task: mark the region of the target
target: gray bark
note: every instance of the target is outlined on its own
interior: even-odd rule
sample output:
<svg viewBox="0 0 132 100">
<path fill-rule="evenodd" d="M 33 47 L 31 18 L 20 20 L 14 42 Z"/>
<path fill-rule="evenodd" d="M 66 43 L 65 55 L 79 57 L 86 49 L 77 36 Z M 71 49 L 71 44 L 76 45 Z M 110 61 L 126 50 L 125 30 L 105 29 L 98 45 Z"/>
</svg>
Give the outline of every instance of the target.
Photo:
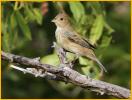
<svg viewBox="0 0 132 100">
<path fill-rule="evenodd" d="M 130 96 L 130 90 L 119 86 L 117 85 L 112 84 L 98 80 L 96 80 L 81 74 L 74 70 L 70 68 L 71 64 L 65 64 L 63 58 L 65 58 L 65 53 L 62 48 L 57 48 L 59 56 L 59 57 L 61 60 L 62 64 L 59 65 L 61 66 L 57 68 L 54 66 L 46 64 L 43 64 L 39 62 L 38 58 L 34 59 L 29 58 L 21 56 L 8 53 L 2 52 L 2 60 L 4 60 L 15 63 L 20 63 L 18 64 L 29 66 L 33 68 L 40 69 L 42 70 L 42 73 L 48 73 L 46 72 L 53 74 L 50 76 L 54 76 L 55 77 L 50 79 L 52 79 L 62 81 L 76 85 L 89 90 L 94 91 L 101 94 L 101 95 L 105 94 L 113 96 L 117 98 L 129 98 Z M 49 73 L 48 75 L 50 75 Z M 40 76 L 42 76 L 41 74 Z"/>
</svg>

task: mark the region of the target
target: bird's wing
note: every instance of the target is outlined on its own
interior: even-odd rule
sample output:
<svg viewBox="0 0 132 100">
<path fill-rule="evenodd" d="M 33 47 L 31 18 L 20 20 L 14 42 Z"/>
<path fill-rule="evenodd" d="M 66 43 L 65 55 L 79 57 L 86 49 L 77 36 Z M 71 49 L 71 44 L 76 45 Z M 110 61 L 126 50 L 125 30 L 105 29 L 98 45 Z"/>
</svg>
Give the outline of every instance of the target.
<svg viewBox="0 0 132 100">
<path fill-rule="evenodd" d="M 73 33 L 71 33 L 67 31 L 63 34 L 67 37 L 68 37 L 69 40 L 78 44 L 84 47 L 93 49 L 97 48 L 89 42 L 84 38 L 80 36 L 79 35 L 79 34 L 71 32 Z"/>
</svg>

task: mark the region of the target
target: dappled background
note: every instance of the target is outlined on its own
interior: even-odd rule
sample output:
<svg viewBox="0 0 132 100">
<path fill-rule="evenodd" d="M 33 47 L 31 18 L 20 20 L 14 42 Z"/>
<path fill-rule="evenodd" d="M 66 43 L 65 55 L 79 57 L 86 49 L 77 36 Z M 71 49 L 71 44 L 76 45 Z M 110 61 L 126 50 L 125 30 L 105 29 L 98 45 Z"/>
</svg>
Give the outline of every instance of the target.
<svg viewBox="0 0 132 100">
<path fill-rule="evenodd" d="M 2 2 L 2 51 L 8 52 L 32 58 L 41 57 L 41 62 L 54 65 L 59 65 L 59 61 L 54 48 L 50 48 L 55 40 L 55 31 L 56 27 L 51 21 L 59 12 L 61 8 L 64 8 L 67 14 L 70 16 L 71 22 L 76 30 L 80 34 L 91 41 L 91 43 L 97 46 L 95 52 L 98 57 L 108 71 L 108 73 L 104 73 L 103 77 L 100 77 L 98 64 L 97 65 L 90 60 L 80 57 L 76 63 L 76 67 L 74 69 L 81 73 L 96 79 L 102 80 L 111 83 L 116 84 L 130 89 L 130 2 L 46 2 Z M 67 84 L 60 82 L 52 81 L 41 78 L 36 78 L 33 76 L 28 74 L 24 74 L 16 70 L 9 68 L 9 63 L 5 61 L 2 61 L 2 98 L 114 98 L 106 95 L 101 96 L 95 93 L 81 88 L 73 85 L 69 83 Z M 67 57 L 71 60 L 74 58 L 74 54 L 68 53 Z M 21 65 L 17 66 L 25 67 Z"/>
</svg>

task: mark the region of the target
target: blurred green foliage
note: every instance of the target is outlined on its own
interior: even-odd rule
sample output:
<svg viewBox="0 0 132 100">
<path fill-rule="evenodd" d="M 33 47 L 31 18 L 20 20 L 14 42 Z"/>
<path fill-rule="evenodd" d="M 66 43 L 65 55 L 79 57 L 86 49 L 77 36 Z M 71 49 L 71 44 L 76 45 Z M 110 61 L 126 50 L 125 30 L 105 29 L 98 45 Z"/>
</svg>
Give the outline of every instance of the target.
<svg viewBox="0 0 132 100">
<path fill-rule="evenodd" d="M 28 3 L 20 2 L 22 3 L 17 2 L 13 3 L 12 1 L 12 3 L 8 3 L 4 2 L 3 4 L 2 2 L 2 34 L 4 34 L 2 39 L 3 47 L 4 50 L 10 52 L 15 49 L 15 48 L 20 47 L 25 44 L 23 43 L 26 42 L 29 40 L 31 40 L 31 31 L 28 24 L 34 21 L 35 21 L 39 24 L 42 24 L 42 16 L 40 12 L 40 9 L 39 8 L 35 8 L 33 7 L 33 3 Z M 7 13 L 4 11 L 5 9 L 8 10 L 8 13 Z M 21 32 L 23 36 L 21 36 L 20 31 L 23 31 Z M 23 41 L 20 41 L 21 40 Z"/>
<path fill-rule="evenodd" d="M 63 7 L 71 19 L 71 22 L 78 33 L 79 33 L 87 39 L 93 44 L 94 44 L 98 47 L 95 51 L 96 54 L 108 71 L 101 79 L 108 82 L 130 88 L 130 27 L 130 2 L 60 2 L 59 4 L 55 2 L 48 2 L 49 6 L 49 12 L 44 16 L 41 15 L 40 5 L 43 3 L 39 2 L 31 2 L 29 3 L 25 2 L 2 2 L 2 50 L 16 54 L 34 58 L 40 56 L 41 58 L 41 62 L 53 65 L 59 65 L 59 60 L 54 48 L 50 48 L 55 40 L 55 31 L 56 27 L 51 21 L 56 15 L 59 11 L 59 6 Z M 58 82 L 46 80 L 41 78 L 34 78 L 33 76 L 21 73 L 22 72 L 15 71 L 8 68 L 8 63 L 3 61 L 2 64 L 2 98 L 114 98 L 106 95 L 101 96 L 86 90 L 79 87 L 74 86 L 71 84 L 66 84 L 62 82 Z M 99 70 L 100 70 L 98 66 L 90 60 L 83 57 L 80 57 L 78 61 L 75 66 L 75 70 L 79 71 L 80 73 L 84 74 L 93 78 L 100 79 Z M 68 60 L 73 60 L 75 55 L 71 53 L 67 53 Z"/>
</svg>

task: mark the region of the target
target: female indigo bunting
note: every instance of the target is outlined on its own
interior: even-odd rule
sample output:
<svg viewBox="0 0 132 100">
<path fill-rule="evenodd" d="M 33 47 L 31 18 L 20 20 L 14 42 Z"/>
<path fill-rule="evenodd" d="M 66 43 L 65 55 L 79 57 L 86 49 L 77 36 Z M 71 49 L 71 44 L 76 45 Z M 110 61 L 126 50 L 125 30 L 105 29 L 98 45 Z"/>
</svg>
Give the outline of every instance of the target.
<svg viewBox="0 0 132 100">
<path fill-rule="evenodd" d="M 93 51 L 94 48 L 96 48 L 85 39 L 82 37 L 74 30 L 69 21 L 69 18 L 67 14 L 63 12 L 64 13 L 60 13 L 51 21 L 54 22 L 57 27 L 55 34 L 56 36 L 57 43 L 66 50 L 76 54 L 76 55 L 83 56 L 84 56 L 94 61 L 99 64 L 99 65 L 101 69 L 101 71 L 103 71 L 107 72 L 107 71 L 104 67 L 96 57 Z"/>
</svg>

